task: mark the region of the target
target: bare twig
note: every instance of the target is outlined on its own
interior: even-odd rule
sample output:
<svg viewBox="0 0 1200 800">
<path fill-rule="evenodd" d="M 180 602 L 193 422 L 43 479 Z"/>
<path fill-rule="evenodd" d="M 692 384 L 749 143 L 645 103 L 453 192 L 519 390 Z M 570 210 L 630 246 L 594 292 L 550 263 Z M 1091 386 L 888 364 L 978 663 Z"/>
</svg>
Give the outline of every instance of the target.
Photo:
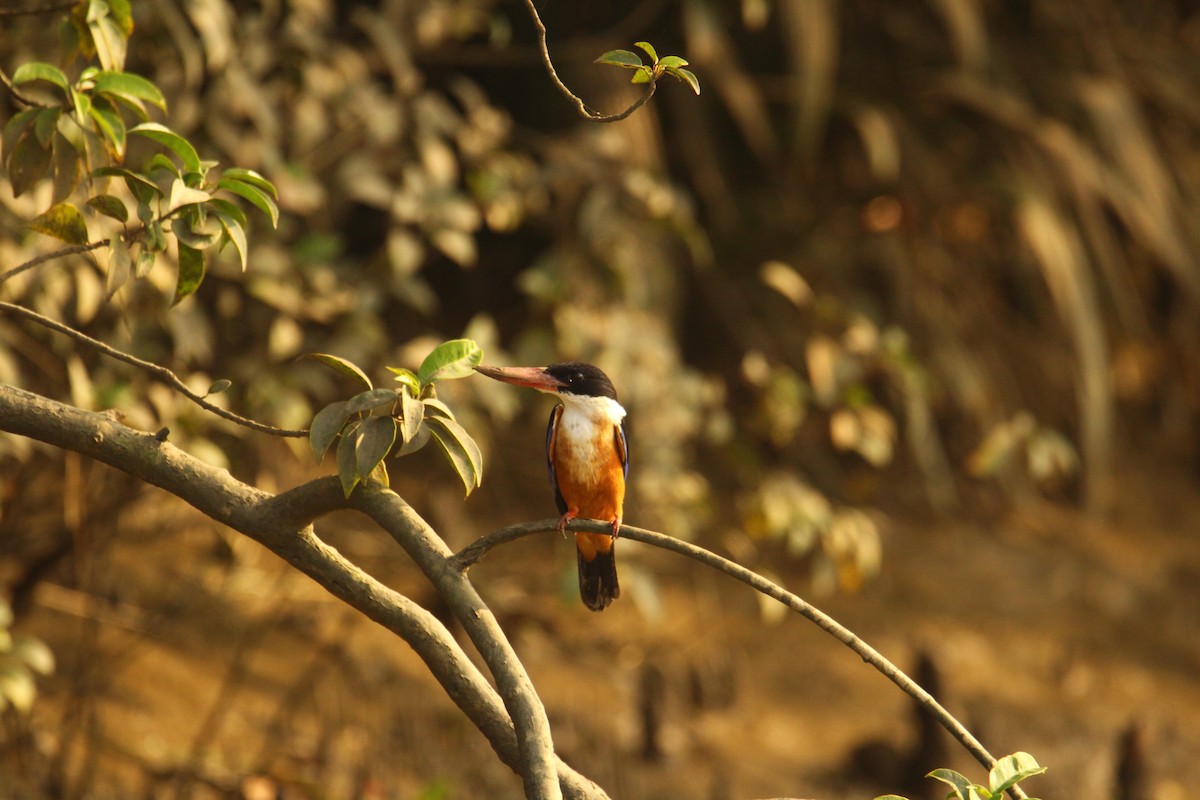
<svg viewBox="0 0 1200 800">
<path fill-rule="evenodd" d="M 623 524 L 620 530 L 620 536 L 680 554 L 696 560 L 748 585 L 800 614 L 842 642 L 930 712 L 972 756 L 989 770 L 996 762 L 995 757 L 952 715 L 926 691 L 885 657 L 843 625 L 801 598 L 751 570 L 705 549 L 664 534 Z M 455 559 L 460 568 L 465 570 L 485 556 L 493 547 L 536 533 L 557 531 L 558 520 L 543 520 L 509 526 L 482 537 L 458 553 Z M 611 533 L 611 526 L 591 520 L 575 520 L 570 523 L 570 530 L 598 533 Z M 1026 795 L 1018 786 L 1009 790 L 1014 800 L 1024 800 Z"/>
<path fill-rule="evenodd" d="M 225 470 L 207 464 L 148 434 L 126 427 L 104 415 L 79 409 L 0 383 L 0 429 L 92 457 L 181 498 L 211 518 L 254 539 L 315 580 L 330 593 L 405 640 L 422 659 L 450 698 L 485 735 L 501 760 L 520 774 L 523 764 L 518 736 L 499 696 L 436 617 L 410 599 L 382 585 L 316 536 L 310 520 L 327 512 L 353 506 L 344 497 L 337 477 L 317 479 L 275 497 L 238 481 Z M 556 757 L 555 766 L 563 794 L 573 800 L 605 800 L 605 792 Z M 446 570 L 457 571 L 452 558 L 445 558 Z M 381 491 L 377 503 L 394 504 Z"/>
<path fill-rule="evenodd" d="M 549 52 L 547 42 L 547 30 L 532 0 L 523 0 L 538 33 L 539 47 L 542 62 L 551 80 L 558 89 L 576 108 L 581 117 L 589 121 L 603 123 L 620 121 L 628 117 L 643 106 L 653 95 L 656 89 L 657 77 L 652 75 L 643 96 L 623 111 L 615 114 L 601 114 L 589 108 L 581 98 L 573 93 L 558 76 Z"/>
<path fill-rule="evenodd" d="M 43 254 L 0 274 L 0 285 L 12 278 L 47 261 L 62 257 L 89 252 L 110 244 L 110 240 L 105 239 L 80 245 L 73 245 Z"/>
<path fill-rule="evenodd" d="M 10 77 L 4 69 L 0 67 L 0 83 L 3 83 L 15 100 L 28 107 L 45 107 L 44 105 L 29 98 L 18 91 L 13 84 Z"/>
<path fill-rule="evenodd" d="M 277 428 L 241 416 L 209 403 L 205 397 L 194 392 L 172 371 L 160 365 L 146 361 L 92 338 L 73 328 L 18 305 L 0 301 L 0 310 L 36 323 L 88 346 L 107 356 L 139 368 L 171 387 L 205 410 L 239 425 L 261 432 L 284 437 L 303 437 L 308 435 L 308 431 Z"/>
</svg>

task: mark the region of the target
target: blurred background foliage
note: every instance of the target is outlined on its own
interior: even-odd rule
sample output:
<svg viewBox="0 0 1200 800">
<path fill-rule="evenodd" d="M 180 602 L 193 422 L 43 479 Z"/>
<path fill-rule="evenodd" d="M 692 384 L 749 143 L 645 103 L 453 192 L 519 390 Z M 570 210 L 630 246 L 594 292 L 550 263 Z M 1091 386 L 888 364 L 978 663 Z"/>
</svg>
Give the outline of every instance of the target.
<svg viewBox="0 0 1200 800">
<path fill-rule="evenodd" d="M 1038 496 L 1104 513 L 1112 502 L 1115 464 L 1128 453 L 1146 453 L 1196 469 L 1200 399 L 1199 196 L 1200 17 L 1188 2 L 1099 0 L 1002 3 L 995 0 L 778 0 L 543 3 L 551 53 L 565 81 L 595 109 L 616 112 L 639 96 L 624 73 L 590 63 L 602 52 L 643 39 L 688 59 L 704 93 L 668 80 L 649 104 L 622 124 L 583 123 L 546 79 L 524 8 L 495 0 L 257 1 L 136 2 L 127 69 L 153 78 L 169 100 L 171 126 L 196 141 L 203 157 L 258 170 L 280 188 L 278 231 L 252 219 L 250 267 L 243 275 L 232 253 L 214 263 L 200 293 L 168 312 L 174 276 L 163 270 L 104 301 L 104 253 L 45 266 L 5 285 L 10 298 L 188 376 L 201 393 L 217 377 L 234 382 L 216 401 L 279 427 L 305 427 L 316 409 L 347 391 L 330 372 L 291 359 L 309 350 L 341 355 L 377 375 L 385 364 L 415 366 L 433 341 L 466 335 L 484 346 L 488 364 L 543 364 L 566 358 L 594 361 L 612 375 L 630 415 L 633 458 L 630 522 L 718 541 L 749 562 L 785 554 L 811 557 L 816 586 L 854 588 L 881 568 L 880 522 L 901 509 L 977 513 Z M 170 426 L 174 442 L 267 487 L 279 479 L 281 447 L 206 415 L 145 377 L 13 319 L 0 319 L 0 379 L 98 409 L 119 408 L 136 428 Z M 527 492 L 534 479 L 513 483 L 509 447 L 536 461 L 544 406 L 488 381 L 459 381 L 445 395 L 487 451 L 488 475 L 506 489 Z M 16 199 L 0 179 L 0 263 L 9 268 L 54 245 L 22 226 L 50 203 L 47 185 Z M 79 470 L 10 436 L 1 440 L 9 528 L 21 475 L 46 474 L 45 498 L 70 489 Z M 44 15 L 0 18 L 0 47 L 6 71 L 27 60 L 54 60 L 56 30 Z M 10 582 L 67 547 L 5 536 Z M 114 497 L 113 478 L 91 482 L 97 512 Z M 548 498 L 521 497 L 516 514 L 546 516 Z M 508 520 L 475 521 L 481 531 Z"/>
</svg>

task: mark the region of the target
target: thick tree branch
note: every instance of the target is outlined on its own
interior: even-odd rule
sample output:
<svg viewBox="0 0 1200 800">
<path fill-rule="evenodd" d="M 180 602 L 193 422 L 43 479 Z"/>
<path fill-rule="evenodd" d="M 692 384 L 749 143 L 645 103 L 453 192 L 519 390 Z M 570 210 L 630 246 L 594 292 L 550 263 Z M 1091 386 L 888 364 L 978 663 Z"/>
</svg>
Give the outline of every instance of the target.
<svg viewBox="0 0 1200 800">
<path fill-rule="evenodd" d="M 323 586 L 326 590 L 402 638 L 421 657 L 451 699 L 486 736 L 501 760 L 520 774 L 523 749 L 501 699 L 447 631 L 428 611 L 373 579 L 316 536 L 310 521 L 325 512 L 353 506 L 343 498 L 336 477 L 321 478 L 275 497 L 238 481 L 226 471 L 204 463 L 152 435 L 129 428 L 103 414 L 85 411 L 6 385 L 0 385 L 0 429 L 94 458 L 168 491 L 212 518 L 256 540 Z M 558 779 L 565 797 L 596 800 L 608 797 L 600 788 L 556 758 Z M 394 506 L 395 500 L 383 499 L 374 502 Z"/>
<path fill-rule="evenodd" d="M 549 77 L 558 90 L 575 106 L 580 116 L 589 121 L 603 123 L 620 121 L 628 117 L 643 106 L 653 95 L 656 89 L 657 78 L 652 76 L 643 95 L 624 111 L 614 114 L 602 114 L 590 109 L 582 99 L 571 91 L 558 75 L 548 49 L 547 38 L 547 30 L 538 12 L 533 0 L 525 0 L 525 4 L 538 34 L 538 45 L 541 59 Z"/>
<path fill-rule="evenodd" d="M 109 357 L 129 364 L 147 372 L 209 412 L 247 428 L 261 432 L 284 437 L 303 437 L 308 435 L 307 431 L 278 428 L 246 418 L 221 408 L 207 401 L 204 396 L 194 392 L 172 371 L 160 365 L 143 360 L 90 337 L 75 329 L 16 304 L 0 302 L 0 311 L 29 320 L 75 340 Z"/>
<path fill-rule="evenodd" d="M 749 569 L 698 546 L 661 533 L 622 524 L 619 536 L 674 552 L 696 560 L 748 585 L 805 617 L 842 642 L 929 711 L 973 757 L 989 770 L 996 762 L 995 757 L 952 715 L 932 696 L 885 657 L 843 625 L 801 598 Z M 536 533 L 557 532 L 558 520 L 551 519 L 508 526 L 485 536 L 463 549 L 456 557 L 458 565 L 465 570 L 485 556 L 493 547 Z M 588 520 L 574 520 L 568 524 L 571 530 L 599 533 L 611 533 L 611 526 L 606 523 Z M 1009 792 L 1015 800 L 1025 800 L 1026 794 L 1015 785 Z"/>
</svg>

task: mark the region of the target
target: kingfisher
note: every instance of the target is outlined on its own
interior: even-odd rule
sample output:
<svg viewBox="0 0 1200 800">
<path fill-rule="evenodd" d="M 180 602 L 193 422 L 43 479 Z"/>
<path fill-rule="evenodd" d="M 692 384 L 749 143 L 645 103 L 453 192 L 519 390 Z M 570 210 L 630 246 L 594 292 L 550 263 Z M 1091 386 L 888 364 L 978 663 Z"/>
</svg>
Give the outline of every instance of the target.
<svg viewBox="0 0 1200 800">
<path fill-rule="evenodd" d="M 615 559 L 615 544 L 621 526 L 628 466 L 628 451 L 624 426 L 625 410 L 618 402 L 616 390 L 607 375 L 595 366 L 581 362 L 564 362 L 536 368 L 476 366 L 477 372 L 510 384 L 531 388 L 557 396 L 560 401 L 551 411 L 546 436 L 546 452 L 549 475 L 560 517 L 557 530 L 565 535 L 567 522 L 578 517 L 610 522 L 612 534 L 575 533 L 580 594 L 585 606 L 594 611 L 601 611 L 620 595 Z"/>
</svg>

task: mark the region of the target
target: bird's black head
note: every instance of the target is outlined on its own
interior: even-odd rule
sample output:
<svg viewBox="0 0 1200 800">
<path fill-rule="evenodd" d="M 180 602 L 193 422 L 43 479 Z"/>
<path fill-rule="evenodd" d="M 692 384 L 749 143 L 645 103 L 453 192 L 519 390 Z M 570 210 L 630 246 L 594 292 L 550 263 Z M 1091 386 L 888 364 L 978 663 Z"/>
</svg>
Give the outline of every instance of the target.
<svg viewBox="0 0 1200 800">
<path fill-rule="evenodd" d="M 593 365 L 581 362 L 564 362 L 547 366 L 544 371 L 564 385 L 558 391 L 576 395 L 594 397 L 607 397 L 617 401 L 617 393 L 611 381 L 603 371 Z"/>
</svg>

